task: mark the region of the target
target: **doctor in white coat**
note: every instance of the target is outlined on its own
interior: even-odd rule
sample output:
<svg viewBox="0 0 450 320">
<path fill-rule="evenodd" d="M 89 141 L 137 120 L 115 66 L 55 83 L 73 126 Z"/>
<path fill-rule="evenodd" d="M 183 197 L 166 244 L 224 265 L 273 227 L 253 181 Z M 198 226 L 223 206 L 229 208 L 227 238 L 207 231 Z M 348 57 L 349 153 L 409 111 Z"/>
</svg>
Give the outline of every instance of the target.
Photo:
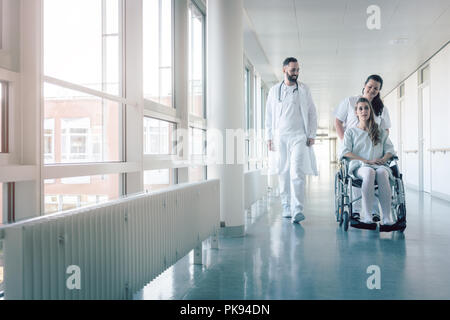
<svg viewBox="0 0 450 320">
<path fill-rule="evenodd" d="M 265 123 L 266 135 L 269 151 L 276 153 L 276 171 L 279 177 L 280 194 L 283 210 L 282 217 L 291 218 L 293 223 L 298 223 L 304 219 L 305 175 L 318 175 L 316 160 L 312 146 L 315 142 L 317 127 L 317 115 L 316 108 L 313 102 L 309 88 L 303 83 L 297 82 L 299 73 L 299 64 L 296 58 L 288 57 L 283 63 L 284 81 L 274 86 L 270 89 L 267 101 Z"/>
</svg>

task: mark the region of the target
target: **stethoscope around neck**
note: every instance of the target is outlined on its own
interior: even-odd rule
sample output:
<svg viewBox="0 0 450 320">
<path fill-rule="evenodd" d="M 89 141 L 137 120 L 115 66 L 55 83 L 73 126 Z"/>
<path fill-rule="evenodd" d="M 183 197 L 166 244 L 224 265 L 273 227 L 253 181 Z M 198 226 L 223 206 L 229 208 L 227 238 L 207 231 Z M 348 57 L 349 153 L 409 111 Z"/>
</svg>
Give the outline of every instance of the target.
<svg viewBox="0 0 450 320">
<path fill-rule="evenodd" d="M 281 102 L 282 102 L 281 97 L 281 93 L 282 87 L 284 83 L 284 81 L 282 81 L 279 86 L 278 93 L 278 101 Z M 299 87 L 297 80 L 296 83 L 296 87 L 293 92 L 294 94 L 296 90 L 297 92 Z"/>
</svg>

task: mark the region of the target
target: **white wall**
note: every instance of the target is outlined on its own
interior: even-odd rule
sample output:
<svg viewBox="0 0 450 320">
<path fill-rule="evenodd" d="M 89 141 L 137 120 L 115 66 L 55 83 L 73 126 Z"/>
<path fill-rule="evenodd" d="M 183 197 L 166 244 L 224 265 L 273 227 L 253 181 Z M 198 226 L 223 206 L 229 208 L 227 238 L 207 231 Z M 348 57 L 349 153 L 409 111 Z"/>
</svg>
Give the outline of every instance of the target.
<svg viewBox="0 0 450 320">
<path fill-rule="evenodd" d="M 397 152 L 399 151 L 399 132 L 400 128 L 398 123 L 399 119 L 398 105 L 397 100 L 397 90 L 394 90 L 385 97 L 384 96 L 383 102 L 385 106 L 389 111 L 389 113 L 391 121 L 390 138 Z"/>
<path fill-rule="evenodd" d="M 448 45 L 432 59 L 430 63 L 431 110 L 431 149 L 450 148 L 450 98 L 449 94 L 450 90 L 450 45 Z M 450 199 L 450 152 L 432 152 L 431 156 L 432 166 L 432 176 L 431 180 L 432 186 L 432 192 L 439 196 L 448 196 Z"/>
<path fill-rule="evenodd" d="M 403 163 L 402 168 L 404 175 L 404 181 L 406 185 L 415 188 L 419 189 L 419 152 L 418 154 L 419 146 L 419 130 L 418 132 L 419 124 L 418 91 L 417 71 L 405 81 L 405 100 L 401 114 L 402 158 Z"/>
<path fill-rule="evenodd" d="M 430 72 L 431 103 L 431 151 L 431 194 L 450 201 L 450 152 L 437 151 L 441 149 L 450 149 L 450 45 L 448 45 L 429 60 Z M 389 108 L 392 124 L 392 128 L 390 136 L 397 150 L 402 147 L 403 151 L 401 155 L 401 165 L 406 187 L 419 188 L 419 161 L 420 157 L 419 148 L 419 130 L 421 126 L 422 117 L 420 114 L 418 76 L 420 71 L 415 71 L 405 82 L 404 108 L 401 112 L 397 95 L 398 86 L 384 98 L 385 105 Z M 399 131 L 401 126 L 401 135 Z M 430 133 L 424 133 L 424 139 L 426 134 Z"/>
</svg>

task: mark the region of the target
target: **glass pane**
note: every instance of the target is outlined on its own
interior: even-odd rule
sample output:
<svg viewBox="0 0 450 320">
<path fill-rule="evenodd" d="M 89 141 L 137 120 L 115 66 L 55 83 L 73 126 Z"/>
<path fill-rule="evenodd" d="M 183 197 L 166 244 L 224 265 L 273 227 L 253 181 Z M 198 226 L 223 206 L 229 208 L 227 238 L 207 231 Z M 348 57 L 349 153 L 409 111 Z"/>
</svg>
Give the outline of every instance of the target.
<svg viewBox="0 0 450 320">
<path fill-rule="evenodd" d="M 203 16 L 196 6 L 191 3 L 189 10 L 189 101 L 188 99 L 189 109 L 191 113 L 200 117 L 205 117 L 204 106 L 204 49 L 204 31 L 203 33 L 204 20 Z"/>
<path fill-rule="evenodd" d="M 262 109 L 261 116 L 261 129 L 264 130 L 265 126 L 265 117 L 266 107 L 265 96 L 265 92 L 263 87 L 261 87 L 261 111 Z"/>
<path fill-rule="evenodd" d="M 120 65 L 117 56 L 119 50 L 118 31 L 119 19 L 118 0 L 105 0 L 106 8 L 102 8 L 102 0 L 44 0 L 44 74 L 50 76 L 90 88 L 118 95 L 120 94 L 118 85 L 113 86 L 107 85 L 109 74 L 115 75 L 120 73 Z M 107 36 L 116 40 L 105 45 L 106 32 L 115 31 L 116 36 Z M 118 82 L 118 77 L 113 76 L 114 80 Z M 108 57 L 113 51 L 113 57 Z M 104 53 L 104 47 L 108 47 Z"/>
<path fill-rule="evenodd" d="M 151 191 L 163 189 L 168 187 L 174 184 L 175 178 L 175 174 L 176 170 L 168 169 L 163 169 L 159 170 L 150 170 L 144 171 L 144 191 Z"/>
<path fill-rule="evenodd" d="M 119 33 L 119 20 L 118 18 L 120 13 L 119 9 L 120 1 L 118 0 L 107 0 L 105 1 L 106 17 L 106 28 L 105 33 L 108 34 L 115 34 Z"/>
<path fill-rule="evenodd" d="M 119 38 L 115 36 L 109 36 L 105 38 L 106 46 L 105 65 L 106 63 L 104 90 L 109 93 L 120 93 L 120 75 L 118 66 L 120 62 Z"/>
<path fill-rule="evenodd" d="M 159 103 L 160 103 L 166 106 L 172 106 L 172 71 L 170 67 L 166 67 L 168 68 L 160 68 L 160 98 Z"/>
<path fill-rule="evenodd" d="M 161 10 L 161 20 L 160 18 L 161 38 L 160 46 L 161 52 L 161 67 L 171 67 L 172 63 L 172 0 L 160 0 Z"/>
<path fill-rule="evenodd" d="M 189 167 L 189 182 L 198 182 L 206 180 L 206 166 L 199 166 L 195 167 Z"/>
<path fill-rule="evenodd" d="M 143 32 L 144 76 L 144 98 L 169 107 L 173 106 L 172 92 L 173 87 L 172 82 L 172 0 L 143 0 Z"/>
<path fill-rule="evenodd" d="M 105 162 L 112 161 L 121 161 L 120 149 L 121 117 L 121 104 L 111 101 L 46 83 L 44 87 L 44 118 L 44 141 L 45 147 L 44 164 L 55 163 Z"/>
<path fill-rule="evenodd" d="M 245 115 L 245 119 L 246 127 L 247 131 L 250 127 L 249 116 L 250 109 L 249 111 L 249 71 L 246 67 L 244 73 L 244 91 Z"/>
<path fill-rule="evenodd" d="M 45 199 L 45 213 L 48 214 L 99 203 L 119 198 L 119 190 L 120 174 L 111 174 L 109 175 L 101 175 L 85 177 L 78 177 L 47 180 L 44 181 Z"/>
<path fill-rule="evenodd" d="M 144 117 L 144 154 L 153 155 L 164 155 L 175 154 L 176 134 L 175 136 L 176 125 L 173 123 L 152 118 Z"/>
<path fill-rule="evenodd" d="M 201 129 L 193 128 L 191 128 L 191 154 L 194 155 L 206 155 L 206 150 L 205 146 L 206 138 L 206 131 Z"/>
<path fill-rule="evenodd" d="M 54 163 L 55 161 L 55 151 L 54 145 L 55 141 L 54 130 L 55 129 L 54 124 L 54 119 L 44 119 L 44 163 Z"/>
</svg>

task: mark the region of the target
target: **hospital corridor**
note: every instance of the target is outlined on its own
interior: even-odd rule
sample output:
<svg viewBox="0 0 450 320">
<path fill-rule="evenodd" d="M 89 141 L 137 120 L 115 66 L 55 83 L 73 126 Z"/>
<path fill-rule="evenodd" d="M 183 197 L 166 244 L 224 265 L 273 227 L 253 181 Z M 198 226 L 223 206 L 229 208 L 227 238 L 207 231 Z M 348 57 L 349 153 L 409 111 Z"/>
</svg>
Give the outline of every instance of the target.
<svg viewBox="0 0 450 320">
<path fill-rule="evenodd" d="M 331 215 L 334 209 L 334 169 L 324 165 L 321 175 L 308 181 L 307 196 L 309 217 L 300 225 L 294 225 L 280 215 L 281 208 L 278 197 L 270 195 L 254 204 L 246 218 L 246 237 L 222 239 L 220 251 L 205 251 L 204 266 L 189 266 L 193 256 L 186 256 L 135 295 L 133 299 L 238 300 L 394 300 L 411 300 L 448 299 L 450 293 L 447 267 L 450 263 L 450 258 L 445 253 L 450 242 L 448 231 L 450 204 L 446 201 L 433 198 L 429 195 L 411 190 L 407 191 L 408 226 L 404 233 L 397 232 L 385 234 L 368 230 L 353 229 L 346 233 L 338 225 Z M 368 290 L 366 283 L 369 276 L 367 268 L 374 265 L 381 266 L 381 290 Z"/>
<path fill-rule="evenodd" d="M 168 311 L 167 318 L 191 315 L 219 317 L 218 302 L 235 301 L 233 312 L 239 312 L 237 301 L 249 302 L 260 316 L 276 301 L 395 300 L 450 300 L 450 69 L 450 0 L 0 0 L 0 307 L 12 300 L 139 300 L 180 303 L 153 305 Z"/>
</svg>

